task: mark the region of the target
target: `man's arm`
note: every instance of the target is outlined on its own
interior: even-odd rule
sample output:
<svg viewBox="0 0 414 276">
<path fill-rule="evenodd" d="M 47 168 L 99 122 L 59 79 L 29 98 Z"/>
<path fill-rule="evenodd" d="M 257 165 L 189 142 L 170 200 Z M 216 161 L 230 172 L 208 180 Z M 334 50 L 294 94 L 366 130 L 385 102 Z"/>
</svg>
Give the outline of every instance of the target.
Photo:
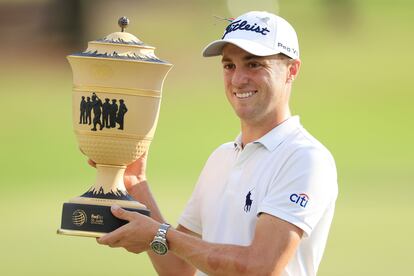
<svg viewBox="0 0 414 276">
<path fill-rule="evenodd" d="M 122 246 L 118 241 L 109 243 L 104 243 L 98 238 L 98 243 L 106 244 L 112 247 L 123 247 L 129 251 L 137 253 L 143 251 L 147 251 L 154 267 L 159 275 L 194 275 L 196 270 L 194 267 L 172 253 L 168 253 L 164 256 L 160 256 L 150 250 L 148 251 L 149 244 L 153 239 L 158 228 L 153 231 L 153 236 L 145 236 L 141 234 L 140 230 L 136 230 L 131 237 L 132 239 L 136 238 L 137 240 L 132 242 L 134 246 Z M 146 171 L 147 151 L 137 160 L 128 166 L 124 174 L 124 184 L 130 195 L 136 200 L 145 205 L 151 212 L 151 221 L 157 224 L 166 222 L 162 215 L 158 206 L 151 192 L 146 179 Z M 127 227 L 122 227 L 114 232 L 119 231 L 116 233 L 123 235 L 123 232 L 131 234 L 130 228 L 134 229 L 134 225 L 131 221 Z M 183 227 L 178 226 L 176 230 L 191 236 L 199 237 L 197 234 Z M 118 213 L 123 213 L 121 209 L 117 211 L 112 211 L 116 217 L 123 218 Z M 89 158 L 88 162 L 91 166 L 96 167 L 95 162 Z M 149 240 L 145 240 L 145 238 L 150 238 Z"/>
<path fill-rule="evenodd" d="M 182 259 L 171 253 L 167 253 L 166 255 L 162 256 L 158 255 L 150 250 L 147 252 L 155 269 L 159 275 L 194 275 L 196 270 L 195 268 L 188 263 Z M 147 181 L 141 181 L 132 187 L 129 192 L 135 199 L 144 204 L 151 212 L 151 218 L 158 222 L 162 223 L 166 222 L 162 215 L 158 206 L 148 186 Z M 175 230 L 185 234 L 189 236 L 200 237 L 199 235 L 191 231 L 186 228 L 179 225 Z M 152 241 L 158 228 L 157 228 L 154 233 L 147 245 Z M 141 235 L 138 232 L 137 235 Z"/>
<path fill-rule="evenodd" d="M 156 270 L 160 275 L 194 275 L 195 267 L 211 275 L 278 275 L 284 268 L 294 253 L 303 233 L 301 229 L 283 220 L 264 213 L 259 216 L 256 227 L 255 235 L 250 246 L 243 246 L 216 244 L 205 242 L 195 233 L 180 225 L 175 229 L 171 228 L 167 233 L 167 240 L 169 244 L 170 250 L 165 256 L 160 256 L 150 251 L 149 245 L 156 233 L 161 223 L 165 222 L 147 184 L 145 172 L 147 153 L 127 167 L 124 176 L 124 183 L 131 196 L 147 206 L 151 211 L 151 218 L 135 212 L 131 212 L 118 208 L 113 208 L 112 212 L 117 217 L 129 221 L 129 223 L 98 239 L 98 243 L 104 244 L 113 247 L 122 247 L 131 252 L 138 253 L 147 251 Z M 95 165 L 90 159 L 89 163 L 93 166 Z"/>
<path fill-rule="evenodd" d="M 171 252 L 164 256 L 155 256 L 151 253 L 156 270 L 161 275 L 193 275 L 194 271 L 189 264 L 210 275 L 280 275 L 295 251 L 303 234 L 302 230 L 292 224 L 267 214 L 261 214 L 258 219 L 254 238 L 251 245 L 247 246 L 230 245 L 209 243 L 183 231 L 184 227 L 180 226 L 167 232 L 167 239 Z M 124 210 L 120 208 L 113 208 L 114 215 L 130 222 L 122 227 L 98 239 L 99 243 L 115 247 L 123 247 L 131 252 L 138 253 L 149 250 L 149 245 L 161 223 L 137 213 Z"/>
<path fill-rule="evenodd" d="M 210 275 L 280 275 L 283 270 L 293 255 L 300 241 L 303 231 L 297 227 L 287 222 L 267 214 L 261 214 L 258 219 L 255 231 L 255 235 L 251 245 L 247 246 L 228 245 L 208 243 L 197 238 L 186 235 L 173 230 L 166 234 L 172 251 L 199 269 Z"/>
</svg>

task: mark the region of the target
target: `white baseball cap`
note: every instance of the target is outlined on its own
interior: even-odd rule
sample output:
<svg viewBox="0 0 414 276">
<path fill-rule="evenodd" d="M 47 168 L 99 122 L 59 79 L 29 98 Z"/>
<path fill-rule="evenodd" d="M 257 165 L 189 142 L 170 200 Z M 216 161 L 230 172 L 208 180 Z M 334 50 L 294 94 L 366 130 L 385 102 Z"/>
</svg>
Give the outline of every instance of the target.
<svg viewBox="0 0 414 276">
<path fill-rule="evenodd" d="M 299 59 L 299 48 L 297 36 L 293 27 L 284 19 L 274 14 L 263 11 L 251 11 L 240 16 L 235 19 L 227 26 L 221 39 L 212 42 L 205 47 L 203 51 L 203 56 L 208 57 L 221 55 L 223 47 L 228 43 L 232 44 L 256 56 L 267 56 L 282 53 L 294 59 Z"/>
</svg>

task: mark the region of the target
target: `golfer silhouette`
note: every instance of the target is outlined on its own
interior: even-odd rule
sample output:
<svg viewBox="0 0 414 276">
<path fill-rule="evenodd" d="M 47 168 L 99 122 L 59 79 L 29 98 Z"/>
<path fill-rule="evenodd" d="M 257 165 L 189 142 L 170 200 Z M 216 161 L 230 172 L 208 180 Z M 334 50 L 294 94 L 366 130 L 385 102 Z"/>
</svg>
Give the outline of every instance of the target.
<svg viewBox="0 0 414 276">
<path fill-rule="evenodd" d="M 81 97 L 80 110 L 80 119 L 79 124 L 86 124 L 86 110 L 87 102 L 85 100 L 85 96 L 83 96 Z"/>
</svg>

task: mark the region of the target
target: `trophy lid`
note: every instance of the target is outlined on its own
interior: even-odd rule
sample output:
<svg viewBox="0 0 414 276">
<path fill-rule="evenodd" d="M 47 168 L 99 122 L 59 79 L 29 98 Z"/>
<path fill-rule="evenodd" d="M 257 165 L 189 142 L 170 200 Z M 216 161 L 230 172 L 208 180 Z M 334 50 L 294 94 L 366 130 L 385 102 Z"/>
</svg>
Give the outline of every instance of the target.
<svg viewBox="0 0 414 276">
<path fill-rule="evenodd" d="M 154 54 L 155 47 L 147 45 L 131 33 L 125 32 L 125 28 L 127 28 L 129 24 L 129 19 L 123 16 L 118 20 L 118 24 L 122 31 L 112 33 L 103 38 L 88 42 L 88 46 L 86 50 L 82 52 L 73 54 L 70 56 L 78 56 L 96 58 L 118 59 L 132 61 L 169 64 L 169 62 L 160 59 Z"/>
</svg>

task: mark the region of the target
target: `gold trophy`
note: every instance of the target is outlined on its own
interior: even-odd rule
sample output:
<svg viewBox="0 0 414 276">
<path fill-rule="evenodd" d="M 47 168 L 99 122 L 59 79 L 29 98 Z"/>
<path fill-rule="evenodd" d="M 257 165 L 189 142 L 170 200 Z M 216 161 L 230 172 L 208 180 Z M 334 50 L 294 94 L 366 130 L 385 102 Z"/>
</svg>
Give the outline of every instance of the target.
<svg viewBox="0 0 414 276">
<path fill-rule="evenodd" d="M 124 31 L 130 21 L 125 17 L 121 17 L 118 22 L 122 31 L 112 33 L 102 39 L 89 42 L 86 51 L 67 56 L 73 72 L 73 84 L 72 102 L 73 126 L 81 151 L 96 163 L 97 175 L 94 185 L 84 194 L 74 198 L 63 204 L 61 227 L 57 233 L 76 236 L 99 237 L 120 227 L 127 222 L 113 216 L 109 207 L 116 204 L 128 210 L 135 211 L 146 215 L 150 213 L 146 206 L 133 199 L 126 191 L 123 181 L 123 175 L 127 165 L 138 159 L 148 149 L 154 135 L 159 113 L 163 82 L 172 64 L 161 60 L 154 55 L 154 47 L 146 45 L 135 36 Z"/>
</svg>

